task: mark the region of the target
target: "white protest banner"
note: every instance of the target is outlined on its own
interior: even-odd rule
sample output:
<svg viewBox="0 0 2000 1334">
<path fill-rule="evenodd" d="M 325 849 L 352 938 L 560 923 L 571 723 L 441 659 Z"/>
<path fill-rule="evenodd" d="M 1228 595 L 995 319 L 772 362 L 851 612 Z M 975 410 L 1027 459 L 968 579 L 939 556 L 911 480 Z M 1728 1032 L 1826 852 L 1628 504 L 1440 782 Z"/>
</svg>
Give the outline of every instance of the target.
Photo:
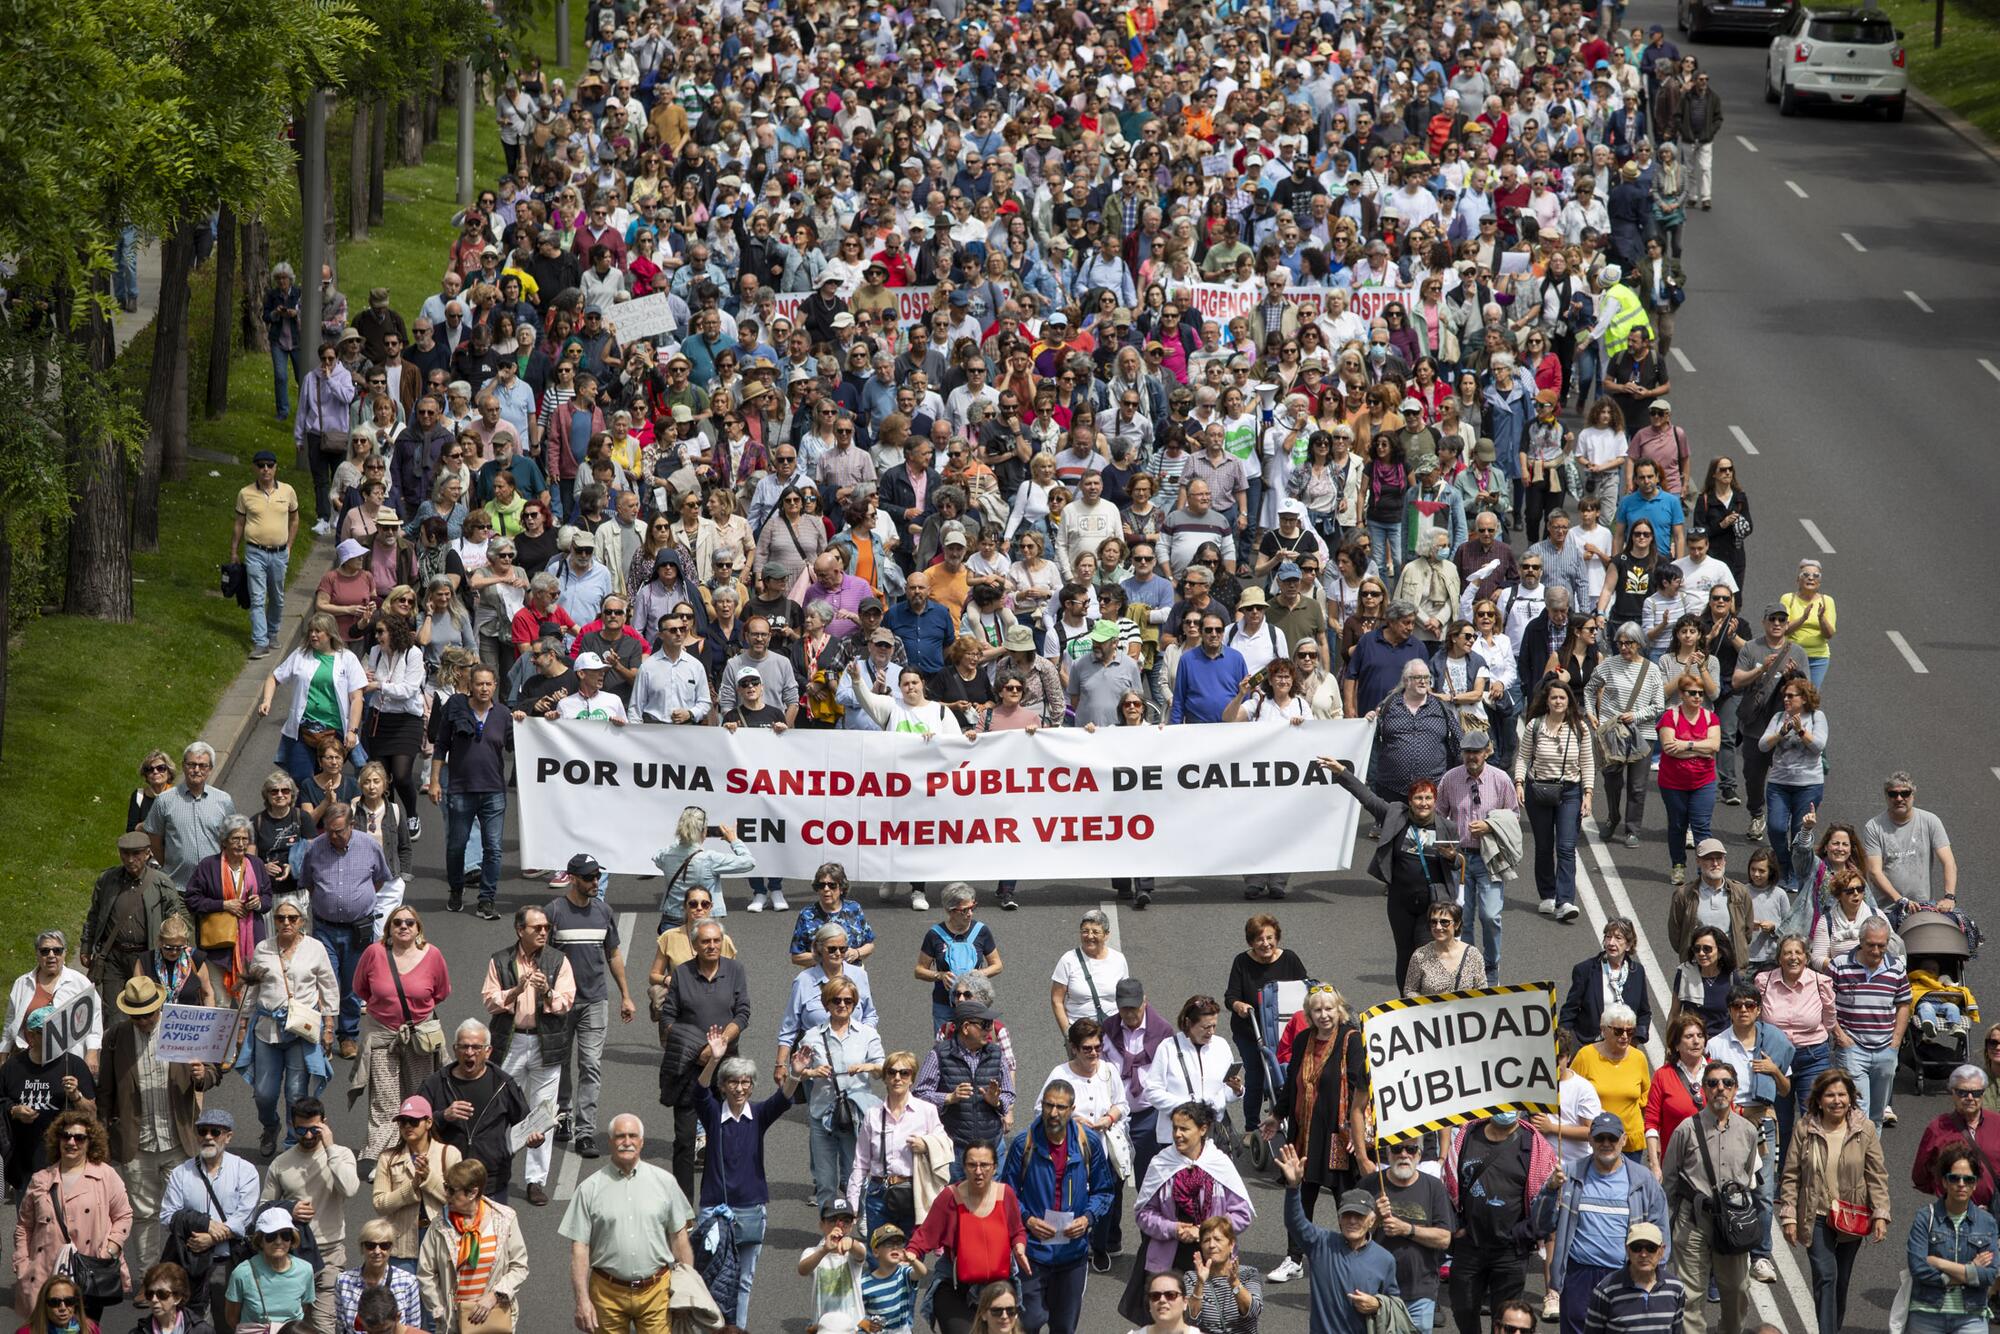
<svg viewBox="0 0 2000 1334">
<path fill-rule="evenodd" d="M 897 314 L 900 324 L 906 328 L 924 319 L 934 306 L 937 288 L 933 286 L 909 287 L 891 289 L 897 297 Z"/>
<path fill-rule="evenodd" d="M 773 301 L 772 318 L 783 317 L 796 326 L 800 322 L 802 308 L 810 293 L 778 294 Z"/>
<path fill-rule="evenodd" d="M 1253 288 L 1217 283 L 1198 283 L 1184 286 L 1177 292 L 1189 308 L 1203 320 L 1212 319 L 1223 325 L 1239 315 L 1246 315 L 1256 308 L 1256 293 Z"/>
<path fill-rule="evenodd" d="M 95 991 L 87 990 L 75 996 L 59 1010 L 51 1008 L 42 1028 L 42 1058 L 45 1063 L 54 1061 L 73 1048 L 79 1050 L 92 1029 L 97 1016 L 97 997 Z"/>
<path fill-rule="evenodd" d="M 232 1007 L 208 1007 L 167 1004 L 161 1011 L 157 1055 L 160 1060 L 172 1063 L 224 1063 L 232 1060 L 236 1052 L 233 1043 L 238 1012 Z"/>
<path fill-rule="evenodd" d="M 516 726 L 522 855 L 528 865 L 564 864 L 576 851 L 590 852 L 615 873 L 650 873 L 684 806 L 702 806 L 712 825 L 733 821 L 763 876 L 807 878 L 828 859 L 841 862 L 856 880 L 1082 879 L 1331 871 L 1348 866 L 1360 808 L 1313 760 L 1330 754 L 1364 767 L 1373 729 L 1361 721 L 1316 722 L 1277 728 L 1217 725 L 993 732 L 977 739 L 847 730 L 769 730 L 533 721 Z"/>
<path fill-rule="evenodd" d="M 656 293 L 612 306 L 609 317 L 619 343 L 626 345 L 644 339 L 653 339 L 670 332 L 675 327 L 667 293 Z"/>
<path fill-rule="evenodd" d="M 1416 303 L 1417 289 L 1409 287 L 1370 287 L 1353 291 L 1348 309 L 1365 320 L 1371 321 L 1381 315 L 1390 303 L 1401 303 L 1406 311 Z"/>
<path fill-rule="evenodd" d="M 1370 1065 L 1377 1140 L 1391 1144 L 1433 1130 L 1444 1130 L 1505 1111 L 1559 1113 L 1553 982 L 1536 982 L 1401 999 L 1373 1007 L 1360 1018 Z"/>
</svg>

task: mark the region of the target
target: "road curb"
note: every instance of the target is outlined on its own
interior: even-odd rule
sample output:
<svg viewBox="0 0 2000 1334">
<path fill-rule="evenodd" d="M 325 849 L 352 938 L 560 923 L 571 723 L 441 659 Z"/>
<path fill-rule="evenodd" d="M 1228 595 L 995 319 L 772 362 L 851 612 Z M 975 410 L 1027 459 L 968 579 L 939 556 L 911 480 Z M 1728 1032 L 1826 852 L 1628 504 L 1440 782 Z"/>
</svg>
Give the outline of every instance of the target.
<svg viewBox="0 0 2000 1334">
<path fill-rule="evenodd" d="M 1907 94 L 1910 102 L 1927 115 L 1991 161 L 2000 164 L 2000 147 L 1975 125 L 1933 98 L 1912 87 Z"/>
<path fill-rule="evenodd" d="M 303 638 L 304 621 L 310 613 L 318 583 L 331 568 L 335 543 L 315 537 L 303 558 L 299 560 L 288 581 L 285 594 L 286 610 L 282 626 L 275 638 L 273 654 L 265 659 L 248 660 L 223 692 L 200 734 L 217 752 L 215 771 L 217 784 L 227 790 L 233 779 L 233 765 L 259 720 L 255 710 L 263 684 L 275 663 L 291 652 Z M 246 796 L 239 800 L 239 809 L 247 812 L 261 807 L 261 800 L 252 801 Z"/>
</svg>

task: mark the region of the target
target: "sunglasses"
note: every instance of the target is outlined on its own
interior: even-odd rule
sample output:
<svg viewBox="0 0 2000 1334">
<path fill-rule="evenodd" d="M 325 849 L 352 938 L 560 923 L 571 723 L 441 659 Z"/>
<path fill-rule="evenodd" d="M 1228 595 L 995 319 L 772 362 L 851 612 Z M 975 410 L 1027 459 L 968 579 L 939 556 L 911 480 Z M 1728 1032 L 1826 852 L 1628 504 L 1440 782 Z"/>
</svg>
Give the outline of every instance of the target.
<svg viewBox="0 0 2000 1334">
<path fill-rule="evenodd" d="M 1944 1175 L 1944 1179 L 1948 1184 L 1962 1186 L 1976 1186 L 1979 1178 L 1974 1174 L 1950 1173 Z"/>
<path fill-rule="evenodd" d="M 1660 1245 L 1650 1242 L 1642 1241 L 1629 1243 L 1627 1249 L 1633 1252 L 1641 1254 L 1650 1254 L 1657 1253 L 1660 1249 Z"/>
<path fill-rule="evenodd" d="M 148 1289 L 144 1294 L 150 1301 L 175 1301 L 179 1300 L 179 1294 L 171 1288 L 160 1287 Z"/>
<path fill-rule="evenodd" d="M 1709 1079 L 1703 1081 L 1703 1088 L 1710 1090 L 1717 1090 L 1735 1088 L 1737 1082 L 1733 1079 Z"/>
</svg>

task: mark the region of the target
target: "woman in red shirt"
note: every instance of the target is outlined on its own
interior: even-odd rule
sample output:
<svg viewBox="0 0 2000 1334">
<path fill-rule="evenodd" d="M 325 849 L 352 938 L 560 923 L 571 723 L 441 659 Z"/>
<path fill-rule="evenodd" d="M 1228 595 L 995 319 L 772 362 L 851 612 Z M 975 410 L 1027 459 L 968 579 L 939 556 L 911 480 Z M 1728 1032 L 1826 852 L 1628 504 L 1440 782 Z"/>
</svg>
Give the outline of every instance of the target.
<svg viewBox="0 0 2000 1334">
<path fill-rule="evenodd" d="M 452 992 L 444 953 L 426 941 L 417 910 L 401 903 L 388 913 L 384 939 L 369 945 L 357 960 L 352 993 L 364 1008 L 356 1083 L 368 1091 L 369 1127 L 362 1160 L 371 1161 L 400 1139 L 396 1119 L 402 1104 L 440 1064 L 444 1034 L 433 1012 Z"/>
<path fill-rule="evenodd" d="M 1664 1149 L 1681 1122 L 1696 1114 L 1702 1069 L 1706 1063 L 1707 1026 L 1700 1014 L 1691 1011 L 1678 1017 L 1664 1035 L 1670 1057 L 1655 1072 L 1643 1112 L 1646 1163 L 1657 1179 L 1661 1178 Z"/>
<path fill-rule="evenodd" d="M 1016 1266 L 1024 1276 L 1032 1271 L 1025 1247 L 1026 1233 L 1017 1196 L 1011 1187 L 996 1181 L 997 1155 L 992 1145 L 980 1143 L 965 1148 L 962 1157 L 964 1179 L 938 1195 L 909 1244 L 917 1255 L 943 1253 L 950 1268 L 942 1273 L 934 1297 L 934 1315 L 940 1334 L 970 1334 L 974 1330 L 982 1287 L 990 1283 L 1011 1283 Z"/>
<path fill-rule="evenodd" d="M 1678 699 L 1659 720 L 1657 731 L 1662 753 L 1657 782 L 1667 813 L 1666 841 L 1671 863 L 1671 882 L 1677 886 L 1684 883 L 1686 848 L 1690 841 L 1697 846 L 1711 835 L 1710 820 L 1717 793 L 1716 755 L 1721 745 L 1721 726 L 1716 714 L 1706 706 L 1707 693 L 1699 676 L 1684 674 L 1669 684 L 1669 699 Z"/>
</svg>

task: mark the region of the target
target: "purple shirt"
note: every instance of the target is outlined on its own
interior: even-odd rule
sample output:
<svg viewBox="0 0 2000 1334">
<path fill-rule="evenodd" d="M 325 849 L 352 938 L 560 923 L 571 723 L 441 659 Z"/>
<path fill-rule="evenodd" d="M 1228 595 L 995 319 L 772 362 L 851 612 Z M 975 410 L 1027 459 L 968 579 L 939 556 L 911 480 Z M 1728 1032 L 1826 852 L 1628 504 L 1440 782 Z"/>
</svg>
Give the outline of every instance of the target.
<svg viewBox="0 0 2000 1334">
<path fill-rule="evenodd" d="M 1437 799 L 1439 807 L 1450 820 L 1454 828 L 1463 831 L 1474 821 L 1497 809 L 1517 810 L 1519 804 L 1517 791 L 1511 777 L 1489 760 L 1476 780 L 1470 778 L 1463 764 L 1449 770 L 1439 779 Z"/>
<path fill-rule="evenodd" d="M 809 572 L 795 597 L 802 607 L 809 607 L 817 602 L 823 602 L 834 608 L 837 614 L 828 628 L 835 638 L 844 638 L 860 627 L 856 614 L 861 601 L 877 595 L 868 583 L 857 576 L 844 573 L 838 589 L 829 591 Z M 878 561 L 887 554 L 878 553 Z"/>
</svg>

